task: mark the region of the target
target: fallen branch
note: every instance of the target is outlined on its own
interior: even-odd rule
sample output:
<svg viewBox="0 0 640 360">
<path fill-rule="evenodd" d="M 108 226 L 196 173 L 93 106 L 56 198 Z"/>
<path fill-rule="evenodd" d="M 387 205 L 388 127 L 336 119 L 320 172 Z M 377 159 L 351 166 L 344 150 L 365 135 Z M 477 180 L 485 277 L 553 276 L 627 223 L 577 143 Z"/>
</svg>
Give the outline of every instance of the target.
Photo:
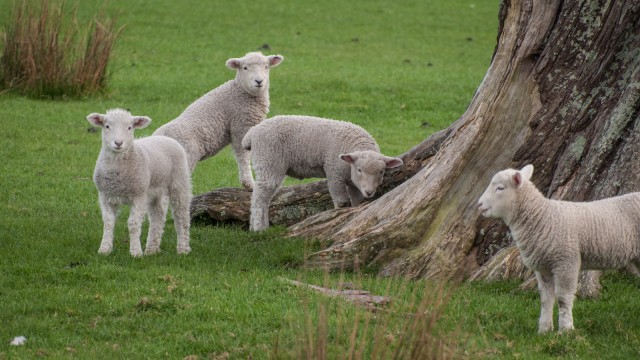
<svg viewBox="0 0 640 360">
<path fill-rule="evenodd" d="M 309 288 L 329 297 L 338 297 L 343 298 L 348 301 L 364 307 L 368 310 L 375 312 L 380 310 L 378 306 L 385 306 L 391 302 L 391 298 L 383 296 L 371 295 L 368 291 L 362 290 L 341 289 L 341 290 L 326 288 L 293 280 L 279 277 L 280 280 L 294 285 L 298 287 L 304 287 Z"/>
</svg>

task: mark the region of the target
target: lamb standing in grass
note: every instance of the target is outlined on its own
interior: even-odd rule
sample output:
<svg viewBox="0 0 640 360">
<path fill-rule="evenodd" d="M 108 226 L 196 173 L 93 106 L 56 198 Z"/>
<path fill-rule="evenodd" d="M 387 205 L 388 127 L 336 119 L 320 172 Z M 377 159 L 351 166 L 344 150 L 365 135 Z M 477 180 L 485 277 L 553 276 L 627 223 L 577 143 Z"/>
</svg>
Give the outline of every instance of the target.
<svg viewBox="0 0 640 360">
<path fill-rule="evenodd" d="M 236 77 L 206 94 L 186 108 L 180 116 L 157 129 L 153 135 L 163 135 L 176 139 L 184 148 L 187 153 L 190 173 L 194 170 L 197 162 L 213 156 L 230 143 L 238 165 L 240 181 L 245 188 L 252 189 L 253 185 L 250 163 L 250 153 L 242 149 L 241 142 L 248 129 L 264 120 L 269 110 L 269 70 L 280 64 L 284 58 L 279 55 L 265 56 L 258 52 L 251 52 L 240 58 L 232 58 L 226 61 L 226 66 L 237 71 Z"/>
<path fill-rule="evenodd" d="M 107 254 L 112 251 L 114 226 L 119 206 L 126 204 L 130 205 L 130 214 L 128 222 L 130 238 L 130 252 L 132 256 L 139 256 L 143 254 L 140 242 L 141 226 L 148 208 L 150 224 L 145 252 L 147 255 L 159 252 L 167 211 L 167 198 L 170 199 L 177 235 L 177 253 L 190 253 L 189 241 L 191 186 L 186 154 L 179 142 L 164 136 L 155 136 L 134 140 L 134 129 L 143 128 L 149 125 L 151 119 L 144 116 L 132 116 L 127 110 L 115 109 L 103 114 L 93 113 L 87 116 L 87 120 L 93 125 L 102 128 L 102 146 L 94 172 L 94 182 L 99 192 L 99 198 L 104 225 L 103 238 L 98 253 Z"/>
<path fill-rule="evenodd" d="M 553 309 L 556 298 L 558 302 L 560 331 L 573 329 L 572 307 L 577 288 L 579 270 L 621 269 L 630 265 L 637 268 L 640 264 L 640 193 L 634 193 L 591 202 L 571 202 L 546 199 L 530 181 L 533 171 L 533 165 L 527 165 L 521 170 L 508 169 L 497 173 L 479 200 L 478 206 L 483 216 L 502 219 L 510 229 L 514 242 L 519 249 L 524 264 L 536 274 L 541 300 L 541 312 L 539 322 L 539 333 L 553 330 Z"/>
<path fill-rule="evenodd" d="M 281 185 L 286 175 L 300 179 L 314 177 L 326 177 L 329 191 L 335 207 L 357 206 L 366 198 L 371 198 L 382 181 L 386 168 L 394 168 L 403 164 L 402 160 L 382 155 L 376 142 L 365 130 L 358 126 L 347 122 L 306 116 L 275 116 L 250 129 L 242 141 L 244 149 L 252 151 L 252 163 L 256 178 L 255 188 L 252 195 L 250 225 L 251 231 L 259 231 L 268 228 L 268 210 L 271 200 Z"/>
</svg>

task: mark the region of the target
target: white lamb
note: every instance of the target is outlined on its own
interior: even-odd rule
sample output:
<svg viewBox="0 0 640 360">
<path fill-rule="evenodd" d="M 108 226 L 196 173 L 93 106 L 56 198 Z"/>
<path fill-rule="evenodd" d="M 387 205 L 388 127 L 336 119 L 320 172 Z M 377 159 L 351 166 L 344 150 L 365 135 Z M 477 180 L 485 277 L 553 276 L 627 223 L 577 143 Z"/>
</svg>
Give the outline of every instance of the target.
<svg viewBox="0 0 640 360">
<path fill-rule="evenodd" d="M 197 162 L 213 156 L 230 143 L 238 165 L 240 182 L 246 189 L 252 189 L 253 181 L 250 165 L 250 153 L 242 149 L 241 142 L 248 129 L 264 120 L 269 110 L 269 69 L 276 66 L 284 60 L 283 56 L 277 55 L 265 56 L 258 52 L 251 52 L 240 58 L 232 58 L 226 61 L 226 66 L 237 71 L 235 79 L 227 82 L 206 94 L 187 107 L 181 115 L 156 130 L 153 135 L 164 135 L 175 139 L 184 147 L 187 154 L 190 173 L 194 170 Z"/>
<path fill-rule="evenodd" d="M 314 177 L 327 178 L 328 189 L 335 207 L 357 206 L 366 198 L 372 198 L 383 179 L 385 169 L 403 165 L 403 160 L 382 155 L 376 142 L 365 130 L 358 126 L 347 122 L 306 116 L 275 116 L 250 129 L 242 143 L 244 149 L 252 151 L 252 165 L 255 172 L 256 180 L 251 202 L 250 230 L 255 231 L 266 229 L 269 225 L 268 210 L 271 200 L 281 185 L 286 175 L 300 179 Z"/>
<path fill-rule="evenodd" d="M 572 311 L 580 270 L 618 269 L 630 266 L 637 268 L 640 264 L 640 193 L 634 193 L 591 202 L 571 202 L 546 199 L 530 181 L 533 171 L 533 165 L 527 165 L 519 171 L 512 169 L 500 171 L 493 177 L 489 186 L 479 200 L 478 205 L 483 216 L 502 219 L 510 229 L 514 241 L 520 252 L 523 263 L 536 274 L 541 300 L 541 311 L 539 321 L 539 333 L 553 330 L 553 308 L 557 297 L 559 312 L 559 331 L 574 329 Z"/>
<path fill-rule="evenodd" d="M 173 139 L 163 136 L 153 136 L 134 140 L 134 129 L 143 128 L 149 125 L 151 119 L 145 116 L 132 116 L 127 110 L 113 109 L 104 114 L 93 113 L 87 116 L 87 120 L 93 125 L 102 128 L 102 146 L 94 172 L 94 182 L 99 192 L 99 198 L 104 225 L 103 237 L 98 253 L 107 254 L 112 251 L 115 220 L 120 206 L 124 204 L 130 205 L 130 215 L 128 221 L 130 240 L 130 255 L 135 256 L 143 255 L 140 242 L 141 226 L 148 208 L 150 223 L 145 251 L 147 255 L 159 252 L 168 206 L 166 198 L 170 199 L 177 236 L 177 253 L 190 253 L 189 238 L 190 220 L 189 209 L 191 198 L 191 184 L 186 155 L 181 145 Z"/>
</svg>

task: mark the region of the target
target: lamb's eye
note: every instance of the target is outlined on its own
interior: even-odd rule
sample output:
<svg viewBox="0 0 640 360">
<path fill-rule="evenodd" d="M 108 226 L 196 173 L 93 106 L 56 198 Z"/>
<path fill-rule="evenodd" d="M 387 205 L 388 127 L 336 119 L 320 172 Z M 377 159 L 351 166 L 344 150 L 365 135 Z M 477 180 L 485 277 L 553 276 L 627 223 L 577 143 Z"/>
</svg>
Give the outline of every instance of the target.
<svg viewBox="0 0 640 360">
<path fill-rule="evenodd" d="M 268 69 L 268 66 L 266 64 L 265 69 Z"/>
<path fill-rule="evenodd" d="M 105 128 L 108 129 L 110 128 L 109 125 L 105 125 Z"/>
<path fill-rule="evenodd" d="M 501 191 L 505 190 L 505 187 L 501 185 L 500 185 L 496 187 L 496 191 Z"/>
<path fill-rule="evenodd" d="M 359 168 L 357 169 L 358 173 L 362 173 L 362 172 L 361 168 Z"/>
<path fill-rule="evenodd" d="M 248 67 L 244 66 L 243 68 L 244 70 L 248 70 Z"/>
<path fill-rule="evenodd" d="M 133 128 L 130 126 L 129 125 L 128 130 L 131 130 Z"/>
</svg>

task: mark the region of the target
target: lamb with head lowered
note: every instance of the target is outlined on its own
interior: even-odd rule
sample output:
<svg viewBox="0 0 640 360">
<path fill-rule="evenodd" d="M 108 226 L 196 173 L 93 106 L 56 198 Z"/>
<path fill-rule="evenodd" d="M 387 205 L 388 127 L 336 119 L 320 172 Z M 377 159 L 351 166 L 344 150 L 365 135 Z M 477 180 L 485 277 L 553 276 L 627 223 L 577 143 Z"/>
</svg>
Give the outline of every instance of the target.
<svg viewBox="0 0 640 360">
<path fill-rule="evenodd" d="M 250 129 L 245 136 L 242 143 L 244 148 L 252 152 L 252 165 L 256 176 L 256 180 L 251 201 L 250 230 L 257 231 L 265 229 L 269 226 L 268 210 L 271 200 L 281 185 L 286 175 L 300 179 L 315 177 L 327 179 L 328 189 L 335 207 L 357 206 L 366 198 L 373 197 L 378 187 L 382 182 L 386 168 L 393 168 L 403 165 L 402 159 L 382 155 L 376 142 L 362 127 L 348 122 L 308 116 L 289 115 L 270 118 Z"/>
</svg>

